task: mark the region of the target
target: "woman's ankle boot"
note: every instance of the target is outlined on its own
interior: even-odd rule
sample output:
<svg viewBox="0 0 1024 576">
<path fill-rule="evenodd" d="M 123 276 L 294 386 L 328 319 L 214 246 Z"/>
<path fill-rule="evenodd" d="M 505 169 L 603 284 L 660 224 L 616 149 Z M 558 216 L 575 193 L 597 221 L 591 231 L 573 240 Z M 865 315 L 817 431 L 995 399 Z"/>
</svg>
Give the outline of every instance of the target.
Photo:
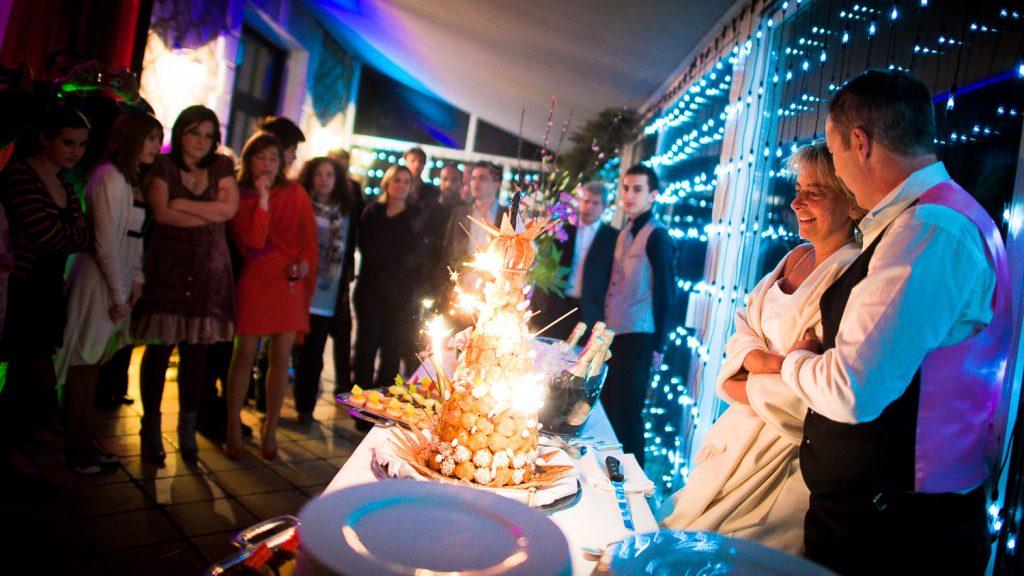
<svg viewBox="0 0 1024 576">
<path fill-rule="evenodd" d="M 189 463 L 195 463 L 198 459 L 198 446 L 196 442 L 197 416 L 198 412 L 181 412 L 179 416 L 177 431 L 179 447 L 182 459 Z"/>
<path fill-rule="evenodd" d="M 159 414 L 156 415 L 144 415 L 141 420 L 141 431 L 140 429 L 142 459 L 153 464 L 163 465 L 166 455 L 163 444 L 161 430 L 161 418 Z"/>
</svg>

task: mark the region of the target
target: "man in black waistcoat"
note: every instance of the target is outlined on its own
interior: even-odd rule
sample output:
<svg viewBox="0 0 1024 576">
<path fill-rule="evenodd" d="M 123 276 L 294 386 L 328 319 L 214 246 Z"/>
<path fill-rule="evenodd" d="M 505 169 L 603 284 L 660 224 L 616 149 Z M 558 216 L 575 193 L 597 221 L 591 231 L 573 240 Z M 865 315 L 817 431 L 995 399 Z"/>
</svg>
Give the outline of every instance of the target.
<svg viewBox="0 0 1024 576">
<path fill-rule="evenodd" d="M 812 496 L 805 522 L 805 554 L 841 574 L 981 574 L 985 571 L 990 547 L 983 484 L 990 474 L 992 446 L 998 443 L 998 407 L 1010 331 L 999 311 L 1009 303 L 1002 243 L 990 218 L 950 177 L 934 152 L 935 126 L 931 94 L 919 80 L 899 71 L 871 70 L 846 84 L 831 100 L 825 132 L 837 173 L 867 213 L 860 225 L 864 238 L 862 253 L 821 297 L 823 342 L 809 334 L 788 353 L 781 367 L 782 380 L 809 405 L 800 453 L 801 469 Z"/>
</svg>

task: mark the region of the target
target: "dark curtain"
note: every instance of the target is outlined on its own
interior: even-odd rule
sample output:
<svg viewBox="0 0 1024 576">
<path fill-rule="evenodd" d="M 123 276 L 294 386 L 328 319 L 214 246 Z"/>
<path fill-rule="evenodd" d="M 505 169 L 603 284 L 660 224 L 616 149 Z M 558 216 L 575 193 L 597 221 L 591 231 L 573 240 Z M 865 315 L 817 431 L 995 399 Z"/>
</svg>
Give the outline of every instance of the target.
<svg viewBox="0 0 1024 576">
<path fill-rule="evenodd" d="M 139 33 L 138 21 L 141 13 L 148 20 L 150 0 L 14 0 L 3 41 L 2 64 L 6 67 L 16 67 L 22 59 L 26 59 L 37 76 L 42 75 L 46 55 L 60 48 L 70 48 L 113 69 L 131 67 Z"/>
</svg>

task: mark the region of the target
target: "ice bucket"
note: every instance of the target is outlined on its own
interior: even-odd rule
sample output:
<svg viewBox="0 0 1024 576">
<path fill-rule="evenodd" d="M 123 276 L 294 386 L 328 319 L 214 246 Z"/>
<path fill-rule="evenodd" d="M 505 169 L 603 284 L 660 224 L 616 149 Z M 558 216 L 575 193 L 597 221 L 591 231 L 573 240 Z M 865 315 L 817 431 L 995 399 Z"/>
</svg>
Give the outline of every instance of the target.
<svg viewBox="0 0 1024 576">
<path fill-rule="evenodd" d="M 559 380 L 558 375 L 565 369 L 571 367 L 581 349 L 577 348 L 570 358 L 563 355 L 561 364 L 546 361 L 543 365 L 543 370 L 546 374 L 547 396 L 538 416 L 542 432 L 565 437 L 575 437 L 579 435 L 600 395 L 609 368 L 605 364 L 598 374 L 581 381 L 575 379 L 568 383 Z M 555 348 L 559 343 L 565 350 L 564 341 L 540 337 L 536 339 L 541 346 Z"/>
</svg>

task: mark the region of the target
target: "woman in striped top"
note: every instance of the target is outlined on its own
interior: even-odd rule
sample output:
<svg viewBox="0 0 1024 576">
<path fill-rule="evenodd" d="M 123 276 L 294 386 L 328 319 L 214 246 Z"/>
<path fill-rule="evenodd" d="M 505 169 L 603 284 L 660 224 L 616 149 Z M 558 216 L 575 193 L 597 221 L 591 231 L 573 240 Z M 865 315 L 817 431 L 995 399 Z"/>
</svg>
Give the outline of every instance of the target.
<svg viewBox="0 0 1024 576">
<path fill-rule="evenodd" d="M 81 114 L 69 107 L 59 106 L 46 110 L 41 118 L 39 138 L 40 152 L 7 167 L 0 176 L 0 200 L 8 218 L 15 263 L 9 286 L 7 315 L 0 343 L 0 361 L 8 362 L 5 382 L 0 393 L 0 466 L 8 466 L 16 435 L 30 432 L 32 420 L 44 406 L 42 400 L 50 395 L 56 383 L 52 357 L 56 348 L 62 344 L 66 312 L 64 304 L 64 272 L 68 255 L 88 248 L 92 241 L 92 232 L 82 213 L 79 197 L 61 171 L 72 169 L 85 153 L 90 124 Z"/>
</svg>

